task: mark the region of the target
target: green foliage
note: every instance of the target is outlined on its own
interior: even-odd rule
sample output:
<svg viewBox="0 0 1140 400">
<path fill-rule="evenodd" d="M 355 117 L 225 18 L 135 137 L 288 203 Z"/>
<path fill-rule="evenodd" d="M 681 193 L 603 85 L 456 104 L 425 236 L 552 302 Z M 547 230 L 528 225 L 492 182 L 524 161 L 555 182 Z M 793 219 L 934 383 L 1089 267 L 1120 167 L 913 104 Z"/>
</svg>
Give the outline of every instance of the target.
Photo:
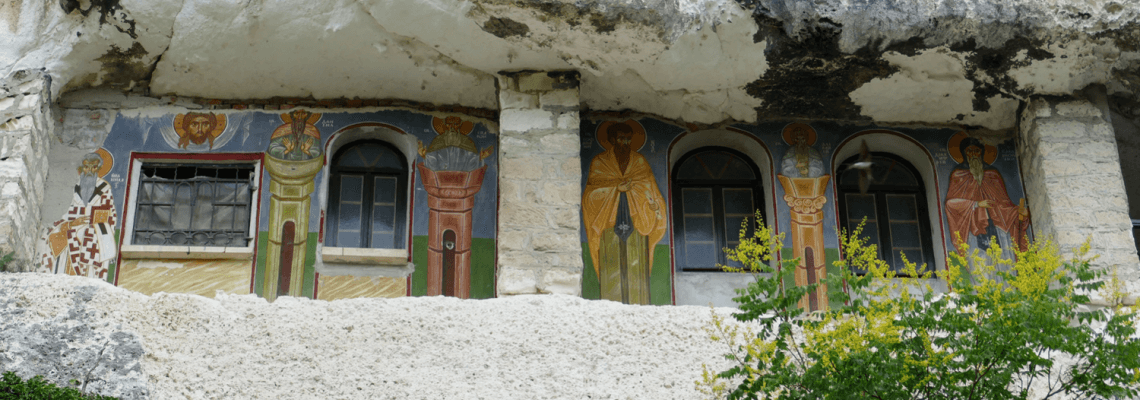
<svg viewBox="0 0 1140 400">
<path fill-rule="evenodd" d="M 44 380 L 40 375 L 25 381 L 21 380 L 14 372 L 6 371 L 0 379 L 0 400 L 116 400 L 112 397 L 82 394 L 79 390 L 71 388 L 60 388 Z"/>
<path fill-rule="evenodd" d="M 729 258 L 744 263 L 757 279 L 738 294 L 742 312 L 733 315 L 742 325 L 715 318 L 709 329 L 713 340 L 726 342 L 733 367 L 715 374 L 706 369 L 698 388 L 711 397 L 737 399 L 989 399 L 1134 397 L 1140 377 L 1140 341 L 1136 337 L 1136 309 L 1122 304 L 1127 297 L 1119 280 L 1089 266 L 1087 243 L 1071 260 L 1063 259 L 1054 243 L 1040 241 L 1024 252 L 1016 252 L 1016 261 L 1001 259 L 1002 251 L 995 243 L 984 253 L 963 248 L 951 253 L 948 270 L 922 275 L 914 264 L 907 262 L 907 277 L 896 277 L 888 265 L 877 257 L 877 249 L 861 237 L 861 227 L 841 237 L 846 259 L 836 263 L 841 273 L 829 277 L 827 285 L 834 309 L 805 314 L 796 303 L 815 287 L 782 287 L 781 273 L 769 267 L 773 251 L 783 238 L 773 234 L 760 223 L 752 237 L 743 237 L 737 249 L 729 249 Z M 1088 308 L 1091 295 L 1100 291 L 1108 305 Z M 930 283 L 941 279 L 953 290 L 946 292 L 932 288 Z M 799 260 L 785 260 L 780 271 L 793 271 Z M 852 269 L 869 271 L 861 276 L 851 273 Z"/>
<path fill-rule="evenodd" d="M 1 256 L 0 257 L 0 272 L 6 271 L 10 271 L 11 265 L 10 265 L 14 259 L 15 253 L 14 251 L 11 251 Z"/>
</svg>

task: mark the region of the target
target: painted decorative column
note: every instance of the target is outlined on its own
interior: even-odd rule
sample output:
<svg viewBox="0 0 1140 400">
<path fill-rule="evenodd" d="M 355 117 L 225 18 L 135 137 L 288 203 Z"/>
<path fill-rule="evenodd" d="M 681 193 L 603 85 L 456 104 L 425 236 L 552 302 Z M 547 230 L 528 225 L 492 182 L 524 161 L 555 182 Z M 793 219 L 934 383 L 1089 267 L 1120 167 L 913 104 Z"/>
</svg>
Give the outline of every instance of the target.
<svg viewBox="0 0 1140 400">
<path fill-rule="evenodd" d="M 809 125 L 801 123 L 791 123 L 784 128 L 782 136 L 785 142 L 791 146 L 783 156 L 780 166 L 780 172 L 777 176 L 784 190 L 784 199 L 790 210 L 790 224 L 794 258 L 799 258 L 800 262 L 794 274 L 795 284 L 799 286 L 820 283 L 815 292 L 807 295 L 799 303 L 799 307 L 814 311 L 828 308 L 827 288 L 824 283 L 826 278 L 826 264 L 823 233 L 823 215 L 822 208 L 826 201 L 826 190 L 830 175 L 824 175 L 823 161 L 819 152 L 811 147 L 817 141 L 817 134 Z"/>
<path fill-rule="evenodd" d="M 321 116 L 304 110 L 297 110 L 280 116 L 285 123 L 277 128 L 272 135 L 265 164 L 270 177 L 270 197 L 267 247 L 265 253 L 265 266 L 262 296 L 271 301 L 282 295 L 303 296 L 302 290 L 308 237 L 311 196 L 315 188 L 314 179 L 323 166 L 324 159 L 320 156 L 320 136 L 315 124 Z"/>
<path fill-rule="evenodd" d="M 785 193 L 784 200 L 791 210 L 791 233 L 793 249 L 793 255 L 801 260 L 794 275 L 796 285 L 801 286 L 809 284 L 820 283 L 815 292 L 806 296 L 799 303 L 800 307 L 813 311 L 826 309 L 828 304 L 826 280 L 826 267 L 824 254 L 823 217 L 822 207 L 826 202 L 826 188 L 831 176 L 826 175 L 816 178 L 792 178 L 782 175 L 777 175 Z"/>
<path fill-rule="evenodd" d="M 490 146 L 479 152 L 472 140 L 466 136 L 473 130 L 473 123 L 457 117 L 434 118 L 433 126 L 438 135 L 427 148 L 419 144 L 420 155 L 425 161 L 416 165 L 428 198 L 428 261 L 426 294 L 430 296 L 443 295 L 464 298 L 470 298 L 470 262 L 474 196 L 481 188 L 487 167 L 482 161 L 494 151 Z"/>
</svg>

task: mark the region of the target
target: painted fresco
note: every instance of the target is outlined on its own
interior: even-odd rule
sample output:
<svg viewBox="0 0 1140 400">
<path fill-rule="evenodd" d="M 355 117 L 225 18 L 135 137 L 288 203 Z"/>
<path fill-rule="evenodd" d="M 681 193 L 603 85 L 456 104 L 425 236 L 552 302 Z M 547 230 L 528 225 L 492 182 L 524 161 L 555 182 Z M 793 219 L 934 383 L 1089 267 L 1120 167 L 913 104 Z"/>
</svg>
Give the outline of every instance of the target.
<svg viewBox="0 0 1140 400">
<path fill-rule="evenodd" d="M 253 293 L 270 299 L 283 295 L 332 299 L 356 297 L 386 297 L 429 294 L 429 262 L 431 250 L 447 250 L 446 243 L 428 242 L 435 231 L 457 232 L 454 246 L 463 254 L 463 287 L 454 285 L 447 293 L 477 298 L 493 297 L 497 184 L 496 127 L 487 120 L 458 113 L 397 108 L 374 108 L 367 112 L 345 110 L 317 112 L 283 106 L 282 111 L 248 110 L 171 111 L 167 113 L 118 113 L 99 152 L 76 162 L 81 176 L 71 209 L 43 235 L 40 245 L 41 270 L 97 277 L 143 293 L 163 291 L 193 293 L 211 296 L 216 292 Z M 413 142 L 449 144 L 437 152 L 426 152 L 429 157 L 413 160 L 414 183 L 406 189 L 411 192 L 406 230 L 408 262 L 413 264 L 406 278 L 368 276 L 371 272 L 353 276 L 342 268 L 327 276 L 320 274 L 322 227 L 327 187 L 325 151 L 332 137 L 345 128 L 364 125 L 382 125 Z M 138 200 L 126 199 L 131 191 L 131 163 L 141 160 L 169 162 L 192 166 L 257 162 L 261 174 L 249 177 L 257 213 L 239 216 L 256 228 L 240 241 L 253 243 L 249 256 L 189 259 L 195 256 L 134 244 L 122 225 L 134 221 Z M 482 182 L 464 197 L 466 221 L 460 226 L 429 218 L 430 210 L 442 210 L 429 193 L 452 182 L 445 177 L 425 188 L 423 171 L 439 174 L 454 172 L 454 168 L 425 169 L 416 167 L 430 163 L 428 158 L 450 151 L 457 134 L 464 152 L 474 148 Z M 133 247 L 130 254 L 117 252 L 121 241 Z M 172 242 L 168 244 L 190 245 L 195 242 Z"/>
<path fill-rule="evenodd" d="M 808 124 L 794 123 L 788 125 L 783 131 L 783 141 L 791 146 L 784 155 L 781 161 L 781 170 L 777 177 L 785 194 L 782 198 L 790 209 L 790 236 L 794 257 L 801 259 L 794 274 L 795 284 L 800 286 L 814 284 L 818 284 L 817 290 L 800 300 L 800 307 L 814 311 L 826 308 L 827 304 L 826 266 L 824 258 L 824 239 L 823 208 L 827 201 L 825 194 L 831 175 L 824 174 L 822 157 L 818 151 L 812 147 L 817 141 L 817 134 Z"/>
<path fill-rule="evenodd" d="M 670 160 L 676 161 L 681 155 L 670 153 L 674 145 L 687 135 L 703 135 L 708 131 L 729 132 L 759 143 L 772 156 L 771 174 L 763 177 L 765 201 L 772 201 L 773 212 L 766 214 L 767 223 L 788 237 L 777 257 L 782 259 L 799 258 L 801 262 L 793 283 L 822 282 L 826 276 L 837 272 L 832 264 L 841 257 L 838 238 L 839 205 L 836 199 L 839 176 L 850 169 L 848 158 L 858 160 L 862 144 L 872 142 L 871 153 L 905 153 L 916 168 L 933 171 L 918 178 L 936 198 L 927 200 L 931 207 L 922 206 L 924 216 L 939 216 L 929 223 L 934 245 L 931 268 L 946 265 L 946 251 L 954 251 L 953 232 L 969 232 L 964 237 L 971 243 L 996 238 L 1000 244 L 1024 245 L 1030 220 L 1025 210 L 1020 175 L 1009 134 L 970 134 L 957 129 L 923 128 L 885 128 L 828 121 L 806 122 L 767 122 L 708 127 L 632 114 L 598 112 L 583 116 L 582 131 L 595 133 L 582 137 L 583 181 L 583 256 L 586 266 L 582 291 L 584 297 L 622 299 L 604 295 L 602 287 L 620 285 L 620 276 L 604 276 L 599 265 L 606 262 L 599 254 L 604 245 L 598 232 L 614 227 L 617 205 L 604 213 L 591 209 L 590 199 L 607 172 L 593 164 L 614 145 L 602 139 L 603 126 L 620 123 L 643 127 L 646 139 L 637 139 L 637 152 L 648 165 L 655 189 L 663 199 L 674 199 L 670 183 Z M 684 272 L 680 261 L 672 259 L 671 246 L 678 245 L 670 211 L 676 211 L 675 200 L 669 200 L 662 223 L 668 232 L 657 239 L 647 238 L 654 255 L 650 289 L 652 304 L 673 304 L 672 296 L 683 288 L 674 287 L 681 274 L 721 274 L 717 272 Z M 804 308 L 819 309 L 827 307 L 824 287 L 800 302 Z M 742 151 L 729 142 L 711 140 L 708 146 L 723 146 Z M 971 148 L 970 143 L 983 143 L 980 151 Z M 877 167 L 890 173 L 891 165 Z M 962 156 L 968 147 L 971 154 Z"/>
<path fill-rule="evenodd" d="M 1027 248 L 1028 212 L 1024 196 L 1016 204 L 1010 199 L 1003 173 L 992 165 L 998 157 L 999 150 L 997 146 L 985 144 L 977 138 L 969 137 L 966 132 L 960 132 L 950 138 L 946 149 L 956 163 L 950 171 L 948 189 L 945 197 L 946 215 L 952 241 L 956 243 L 960 240 L 967 244 L 970 249 L 988 248 L 992 241 L 997 241 L 1003 251 L 1002 259 L 1016 260 L 1014 249 L 1023 251 Z M 955 246 L 964 255 L 967 250 Z"/>
<path fill-rule="evenodd" d="M 472 139 L 468 137 L 474 127 L 473 122 L 454 117 L 433 118 L 433 128 L 437 135 L 426 148 L 421 141 L 417 142 L 419 155 L 425 162 L 416 164 L 422 185 L 428 195 L 428 232 L 427 295 L 444 295 L 470 299 L 471 275 L 471 255 L 473 212 L 475 196 L 482 188 L 487 167 L 483 161 L 493 153 L 493 147 L 489 146 L 479 150 Z"/>
<path fill-rule="evenodd" d="M 75 184 L 70 207 L 62 218 L 51 225 L 38 243 L 39 272 L 59 273 L 103 279 L 108 279 L 109 268 L 113 268 L 117 252 L 115 235 L 118 217 L 112 187 L 104 178 L 114 165 L 114 159 L 107 150 L 100 149 L 83 157 L 78 164 L 79 181 Z"/>
<path fill-rule="evenodd" d="M 605 151 L 593 157 L 588 169 L 582 201 L 582 211 L 591 263 L 598 278 L 601 298 L 631 304 L 651 304 L 650 291 L 655 246 L 665 235 L 667 229 L 665 203 L 650 163 L 639 151 L 647 142 L 645 130 L 636 120 L 606 122 L 599 125 L 596 131 L 597 142 Z"/>
</svg>

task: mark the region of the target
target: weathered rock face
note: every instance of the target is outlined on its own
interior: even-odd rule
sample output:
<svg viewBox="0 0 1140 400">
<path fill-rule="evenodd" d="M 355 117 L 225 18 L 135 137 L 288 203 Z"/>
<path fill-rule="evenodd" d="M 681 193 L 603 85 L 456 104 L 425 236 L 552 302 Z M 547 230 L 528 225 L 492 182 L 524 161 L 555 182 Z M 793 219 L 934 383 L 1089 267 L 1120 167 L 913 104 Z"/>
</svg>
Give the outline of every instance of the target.
<svg viewBox="0 0 1140 400">
<path fill-rule="evenodd" d="M 139 336 L 107 316 L 109 310 L 101 310 L 93 306 L 93 301 L 110 285 L 96 280 L 52 279 L 27 280 L 33 275 L 0 275 L 0 340 L 0 370 L 11 371 L 24 378 L 40 375 L 57 384 L 72 386 L 84 391 L 129 399 L 148 398 L 149 392 L 141 364 L 144 351 Z"/>
<path fill-rule="evenodd" d="M 1129 103 L 1136 88 L 1140 10 L 1115 0 L 1075 1 L 902 0 L 844 1 L 723 0 L 459 1 L 338 1 L 228 2 L 204 0 L 68 0 L 38 4 L 17 0 L 0 5 L 0 74 L 23 69 L 43 69 L 58 80 L 52 95 L 80 88 L 97 87 L 154 94 L 233 99 L 281 97 L 348 98 L 390 98 L 491 108 L 496 104 L 495 77 L 499 71 L 575 69 L 583 73 L 581 102 L 589 109 L 629 109 L 692 122 L 752 121 L 767 117 L 807 117 L 970 125 L 996 129 L 1011 128 L 1018 103 L 1035 94 L 1070 94 L 1092 83 L 1105 84 Z"/>
<path fill-rule="evenodd" d="M 75 378 L 90 391 L 130 398 L 231 398 L 254 399 L 327 398 L 394 398 L 499 399 L 503 398 L 630 399 L 699 398 L 694 386 L 704 362 L 714 369 L 726 369 L 723 344 L 711 342 L 703 330 L 711 316 L 709 308 L 629 306 L 562 295 L 520 296 L 488 300 L 462 300 L 445 297 L 346 300 L 330 302 L 282 297 L 272 304 L 253 296 L 219 296 L 218 300 L 183 294 L 141 295 L 88 278 L 35 274 L 0 274 L 0 370 L 13 370 L 25 378 L 37 373 L 64 384 Z"/>
</svg>

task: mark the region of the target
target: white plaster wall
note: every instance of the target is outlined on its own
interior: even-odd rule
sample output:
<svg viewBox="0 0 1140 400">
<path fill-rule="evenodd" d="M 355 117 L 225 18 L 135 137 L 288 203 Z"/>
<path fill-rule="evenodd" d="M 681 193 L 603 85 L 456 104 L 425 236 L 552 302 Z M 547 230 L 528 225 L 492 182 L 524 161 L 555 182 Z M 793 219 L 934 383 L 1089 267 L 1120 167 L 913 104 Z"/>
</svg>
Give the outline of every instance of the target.
<svg viewBox="0 0 1140 400">
<path fill-rule="evenodd" d="M 144 352 L 139 363 L 151 399 L 700 399 L 695 387 L 703 362 L 718 370 L 727 368 L 723 343 L 713 343 L 703 330 L 713 312 L 707 307 L 630 306 L 608 301 L 591 301 L 564 295 L 517 296 L 486 300 L 465 300 L 443 297 L 322 301 L 280 296 L 273 304 L 253 296 L 219 295 L 216 299 L 180 294 L 141 295 L 89 278 L 36 274 L 0 274 L 0 322 L 31 325 L 82 310 L 86 325 L 101 333 L 110 330 L 137 336 Z M 722 316 L 731 310 L 716 309 Z"/>
<path fill-rule="evenodd" d="M 738 273 L 718 272 L 676 272 L 674 277 L 675 297 L 675 305 L 684 305 L 726 307 L 739 307 L 732 299 L 738 296 L 736 290 L 744 287 L 755 280 L 751 275 Z"/>
</svg>

